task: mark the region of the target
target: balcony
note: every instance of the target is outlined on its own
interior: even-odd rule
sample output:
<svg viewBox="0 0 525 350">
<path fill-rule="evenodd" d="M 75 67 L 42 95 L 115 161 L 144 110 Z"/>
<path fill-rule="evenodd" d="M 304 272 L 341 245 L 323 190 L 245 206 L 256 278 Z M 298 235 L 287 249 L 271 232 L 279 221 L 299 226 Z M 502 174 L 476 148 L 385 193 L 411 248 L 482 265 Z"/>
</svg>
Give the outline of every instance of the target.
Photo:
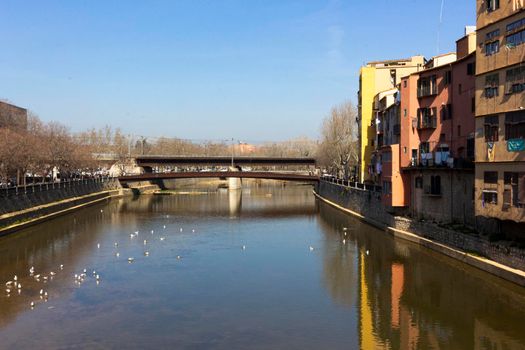
<svg viewBox="0 0 525 350">
<path fill-rule="evenodd" d="M 437 126 L 437 120 L 436 116 L 431 116 L 424 116 L 419 118 L 418 123 L 418 128 L 419 130 L 428 129 L 435 129 Z"/>
</svg>

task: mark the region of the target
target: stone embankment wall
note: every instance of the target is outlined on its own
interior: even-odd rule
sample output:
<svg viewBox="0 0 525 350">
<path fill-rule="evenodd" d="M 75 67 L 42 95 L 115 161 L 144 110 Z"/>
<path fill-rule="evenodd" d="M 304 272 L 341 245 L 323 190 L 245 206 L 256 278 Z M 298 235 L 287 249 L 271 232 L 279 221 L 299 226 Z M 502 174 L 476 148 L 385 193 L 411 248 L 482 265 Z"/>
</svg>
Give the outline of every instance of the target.
<svg viewBox="0 0 525 350">
<path fill-rule="evenodd" d="M 4 189 L 0 189 L 0 216 L 5 214 L 40 206 L 55 202 L 61 201 L 66 199 L 84 196 L 89 194 L 106 191 L 120 189 L 121 187 L 117 179 L 110 178 L 108 179 L 89 179 L 62 183 L 35 185 L 24 188 L 20 188 L 16 191 L 12 189 L 8 190 Z"/>
<path fill-rule="evenodd" d="M 489 259 L 516 269 L 525 270 L 525 252 L 521 249 L 494 242 L 489 242 L 486 237 L 473 234 L 468 234 L 441 227 L 433 223 L 415 220 L 409 218 L 394 216 L 388 213 L 381 202 L 381 194 L 373 191 L 357 189 L 324 181 L 320 181 L 316 189 L 317 195 L 361 215 L 363 220 L 379 228 L 405 231 L 469 253 L 474 253 Z"/>
</svg>

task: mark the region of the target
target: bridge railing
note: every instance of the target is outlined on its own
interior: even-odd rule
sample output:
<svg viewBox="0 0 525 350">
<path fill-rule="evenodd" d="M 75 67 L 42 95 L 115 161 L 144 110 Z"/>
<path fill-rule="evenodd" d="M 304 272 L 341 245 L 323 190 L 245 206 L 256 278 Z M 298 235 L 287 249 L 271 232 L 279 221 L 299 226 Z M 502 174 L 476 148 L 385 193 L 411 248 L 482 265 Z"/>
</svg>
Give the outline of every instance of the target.
<svg viewBox="0 0 525 350">
<path fill-rule="evenodd" d="M 374 192 L 375 193 L 382 193 L 382 186 L 351 181 L 346 180 L 341 178 L 338 178 L 334 176 L 322 176 L 319 180 L 339 185 L 341 186 L 358 190 Z"/>
<path fill-rule="evenodd" d="M 64 179 L 54 182 L 46 182 L 23 185 L 18 186 L 2 187 L 0 189 L 0 197 L 5 198 L 33 193 L 51 191 L 61 189 L 72 189 L 76 187 L 83 187 L 91 185 L 108 184 L 112 182 L 118 181 L 117 178 L 111 177 L 95 177 L 93 178 L 78 178 Z"/>
</svg>

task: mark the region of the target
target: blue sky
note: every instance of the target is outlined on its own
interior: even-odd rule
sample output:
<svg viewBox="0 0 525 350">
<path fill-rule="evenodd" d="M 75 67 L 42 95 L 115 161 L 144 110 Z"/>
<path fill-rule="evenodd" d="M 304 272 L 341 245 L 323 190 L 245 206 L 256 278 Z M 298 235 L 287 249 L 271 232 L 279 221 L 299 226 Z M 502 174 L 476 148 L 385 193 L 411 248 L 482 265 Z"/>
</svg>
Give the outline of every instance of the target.
<svg viewBox="0 0 525 350">
<path fill-rule="evenodd" d="M 236 139 L 251 142 L 282 140 L 300 136 L 317 137 L 321 122 L 332 106 L 349 99 L 355 103 L 359 68 L 366 61 L 407 57 L 418 53 L 430 57 L 438 52 L 438 31 L 440 27 L 439 53 L 455 50 L 455 41 L 463 35 L 464 25 L 475 25 L 475 0 L 445 0 L 441 26 L 440 21 L 441 0 L 378 0 L 374 1 L 336 0 L 274 0 L 64 1 L 29 1 L 1 0 L 0 5 L 0 97 L 36 112 L 43 120 L 58 120 L 76 131 L 108 124 L 137 135 L 177 137 L 198 140 Z"/>
</svg>

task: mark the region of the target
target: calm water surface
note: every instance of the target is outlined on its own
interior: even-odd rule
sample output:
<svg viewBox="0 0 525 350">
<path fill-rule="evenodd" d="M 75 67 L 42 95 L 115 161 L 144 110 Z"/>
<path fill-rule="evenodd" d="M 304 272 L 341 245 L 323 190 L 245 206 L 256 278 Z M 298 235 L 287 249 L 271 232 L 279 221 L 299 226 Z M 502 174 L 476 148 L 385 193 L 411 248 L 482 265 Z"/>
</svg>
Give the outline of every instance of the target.
<svg viewBox="0 0 525 350">
<path fill-rule="evenodd" d="M 414 245 L 399 241 L 315 201 L 309 186 L 269 187 L 262 186 L 235 193 L 222 192 L 202 195 L 149 196 L 117 200 L 65 216 L 0 240 L 0 281 L 7 282 L 16 274 L 22 286 L 20 294 L 0 292 L 0 348 L 33 349 L 73 348 L 280 349 L 525 349 L 525 290 L 484 273 Z M 85 269 L 87 276 L 82 283 L 76 283 L 74 276 Z M 28 274 L 32 265 L 40 276 L 39 282 Z M 48 300 L 38 297 L 41 289 L 49 294 Z M 97 285 L 93 270 L 101 277 Z M 130 237 L 137 230 L 138 236 Z"/>
</svg>

